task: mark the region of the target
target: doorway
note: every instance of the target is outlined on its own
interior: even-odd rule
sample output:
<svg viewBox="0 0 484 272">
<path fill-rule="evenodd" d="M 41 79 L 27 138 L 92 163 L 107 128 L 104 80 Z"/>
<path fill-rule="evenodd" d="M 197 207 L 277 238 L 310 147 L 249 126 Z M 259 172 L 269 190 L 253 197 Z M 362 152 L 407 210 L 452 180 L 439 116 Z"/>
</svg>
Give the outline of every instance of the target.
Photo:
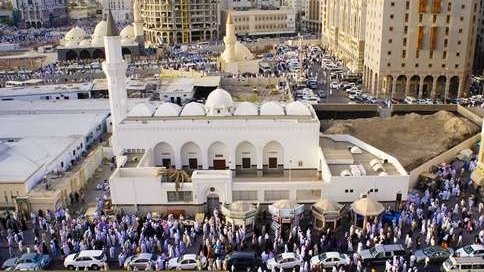
<svg viewBox="0 0 484 272">
<path fill-rule="evenodd" d="M 162 161 L 162 166 L 168 169 L 169 168 L 171 167 L 171 159 L 167 158 L 163 158 Z"/>
<path fill-rule="evenodd" d="M 188 163 L 189 161 L 189 169 L 194 170 L 194 169 L 198 169 L 198 165 L 197 158 L 189 158 Z"/>
<path fill-rule="evenodd" d="M 220 202 L 219 197 L 217 194 L 210 193 L 212 194 L 207 195 L 207 202 L 206 200 L 207 206 L 207 213 L 209 214 L 213 214 L 213 212 L 216 208 L 218 210 L 220 206 Z"/>
<path fill-rule="evenodd" d="M 213 160 L 213 169 L 216 170 L 225 170 L 226 168 L 226 163 L 224 159 L 215 159 L 217 160 Z"/>
<path fill-rule="evenodd" d="M 242 158 L 242 168 L 245 169 L 250 169 L 251 167 L 251 162 L 250 158 Z"/>
<path fill-rule="evenodd" d="M 270 157 L 269 159 L 269 163 L 268 167 L 272 169 L 274 169 L 278 167 L 277 158 L 275 157 Z"/>
</svg>

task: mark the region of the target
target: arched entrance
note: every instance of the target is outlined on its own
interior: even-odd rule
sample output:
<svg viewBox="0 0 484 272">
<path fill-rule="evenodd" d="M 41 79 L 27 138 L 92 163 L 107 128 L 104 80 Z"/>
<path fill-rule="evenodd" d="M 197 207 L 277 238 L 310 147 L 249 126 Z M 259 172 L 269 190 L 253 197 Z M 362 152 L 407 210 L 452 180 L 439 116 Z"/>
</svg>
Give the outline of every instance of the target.
<svg viewBox="0 0 484 272">
<path fill-rule="evenodd" d="M 226 170 L 229 165 L 230 162 L 228 161 L 229 157 L 229 152 L 227 147 L 224 143 L 220 142 L 216 142 L 209 146 L 208 152 L 209 168 L 213 169 L 214 170 Z"/>
<path fill-rule="evenodd" d="M 450 80 L 449 97 L 447 98 L 454 99 L 458 97 L 458 93 L 460 85 L 460 80 L 458 76 L 453 76 Z"/>
<path fill-rule="evenodd" d="M 399 75 L 396 82 L 396 87 L 394 91 L 394 97 L 403 98 L 404 98 L 405 94 L 405 93 L 407 78 L 405 75 Z"/>
<path fill-rule="evenodd" d="M 105 54 L 103 50 L 99 49 L 95 49 L 93 52 L 93 55 L 92 55 L 94 59 L 103 59 L 105 58 Z"/>
<path fill-rule="evenodd" d="M 207 195 L 206 203 L 207 211 L 208 214 L 213 214 L 214 210 L 219 210 L 220 206 L 220 199 L 219 195 L 212 192 Z M 214 191 L 214 188 L 211 188 L 211 191 Z"/>
<path fill-rule="evenodd" d="M 275 141 L 271 141 L 264 146 L 263 151 L 263 168 L 264 174 L 277 173 L 281 174 L 284 167 L 284 151 L 282 146 L 279 142 Z"/>
<path fill-rule="evenodd" d="M 419 92 L 420 77 L 418 76 L 412 76 L 410 80 L 410 87 L 408 91 L 408 95 L 410 96 L 417 97 Z"/>
<path fill-rule="evenodd" d="M 428 76 L 424 78 L 423 88 L 422 93 L 422 98 L 431 98 L 431 94 L 433 87 L 433 78 L 432 76 Z"/>
<path fill-rule="evenodd" d="M 122 48 L 122 56 L 124 57 L 126 55 L 131 55 L 131 50 L 127 48 Z"/>
<path fill-rule="evenodd" d="M 447 79 L 445 76 L 441 76 L 437 79 L 436 86 L 436 95 L 435 93 L 436 98 L 440 99 L 444 99 L 445 89 Z"/>
<path fill-rule="evenodd" d="M 89 59 L 91 58 L 90 54 L 88 50 L 81 50 L 79 54 L 79 58 L 82 59 Z"/>
<path fill-rule="evenodd" d="M 245 172 L 249 171 L 254 167 L 255 168 L 257 164 L 256 148 L 253 144 L 247 141 L 244 141 L 239 144 L 236 149 L 236 168 L 238 172 L 242 171 Z"/>
<path fill-rule="evenodd" d="M 162 166 L 167 168 L 171 168 L 174 163 L 174 153 L 173 149 L 171 145 L 165 142 L 160 142 L 154 147 L 153 154 L 154 164 L 157 166 Z"/>
<path fill-rule="evenodd" d="M 199 146 L 193 142 L 187 142 L 182 146 L 181 151 L 182 168 L 188 168 L 189 170 L 193 170 L 198 169 L 201 164 L 201 150 Z"/>
<path fill-rule="evenodd" d="M 76 60 L 77 58 L 77 53 L 73 50 L 69 50 L 67 51 L 65 56 L 66 60 Z"/>
</svg>

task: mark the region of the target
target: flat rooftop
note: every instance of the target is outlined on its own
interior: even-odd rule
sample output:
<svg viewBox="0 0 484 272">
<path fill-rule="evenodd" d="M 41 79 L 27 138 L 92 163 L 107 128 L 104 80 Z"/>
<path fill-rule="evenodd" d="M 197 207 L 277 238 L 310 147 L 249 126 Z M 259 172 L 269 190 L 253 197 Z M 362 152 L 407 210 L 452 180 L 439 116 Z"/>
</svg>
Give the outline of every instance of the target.
<svg viewBox="0 0 484 272">
<path fill-rule="evenodd" d="M 10 87 L 0 88 L 0 98 L 5 97 L 23 96 L 36 95 L 50 94 L 55 93 L 69 93 L 88 92 L 91 90 L 93 83 L 72 83 L 70 84 L 65 84 L 45 85 L 23 86 Z"/>
<path fill-rule="evenodd" d="M 0 183 L 22 183 L 35 173 L 42 170 L 47 165 L 65 152 L 70 151 L 78 138 L 74 137 L 37 137 L 33 138 L 25 138 L 15 142 L 8 142 L 0 143 Z"/>
<path fill-rule="evenodd" d="M 21 138 L 32 137 L 36 138 L 43 137 L 54 137 L 85 136 L 90 132 L 92 128 L 101 123 L 101 121 L 107 117 L 108 113 L 77 113 L 73 114 L 67 113 L 62 113 L 58 114 L 22 114 L 0 115 L 0 123 L 3 127 L 0 131 L 0 139 Z"/>
<path fill-rule="evenodd" d="M 355 168 L 354 165 L 361 165 L 366 173 L 366 176 L 378 176 L 383 171 L 375 171 L 370 164 L 371 161 L 379 158 L 360 147 L 361 153 L 357 154 L 350 152 L 350 149 L 357 145 L 346 141 L 335 141 L 327 137 L 320 137 L 320 146 L 325 157 L 332 176 L 338 176 L 345 170 L 352 172 L 352 168 Z M 400 175 L 400 174 L 392 163 L 384 163 L 380 161 L 384 172 L 385 172 L 389 175 Z"/>
</svg>

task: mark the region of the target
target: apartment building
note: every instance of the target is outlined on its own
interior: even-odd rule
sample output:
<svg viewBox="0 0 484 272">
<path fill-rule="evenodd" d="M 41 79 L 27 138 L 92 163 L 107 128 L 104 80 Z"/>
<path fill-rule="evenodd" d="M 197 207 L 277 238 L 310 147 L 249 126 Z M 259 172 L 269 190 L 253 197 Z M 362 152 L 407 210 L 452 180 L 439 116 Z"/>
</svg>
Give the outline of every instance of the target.
<svg viewBox="0 0 484 272">
<path fill-rule="evenodd" d="M 321 0 L 307 0 L 305 1 L 304 10 L 304 17 L 303 22 L 306 29 L 306 30 L 319 36 L 321 33 L 321 28 L 322 24 L 321 17 Z"/>
<path fill-rule="evenodd" d="M 14 11 L 19 17 L 19 26 L 29 28 L 53 27 L 62 26 L 68 24 L 68 15 L 67 0 L 12 0 L 12 4 Z"/>
<path fill-rule="evenodd" d="M 343 61 L 344 64 L 354 73 L 362 73 L 363 69 L 365 42 L 365 36 L 367 9 L 367 1 L 357 0 L 321 0 L 321 10 L 322 32 L 322 44 L 334 54 Z"/>
<path fill-rule="evenodd" d="M 477 31 L 477 25 L 480 6 L 480 0 L 463 1 L 459 0 L 408 0 L 404 1 L 388 0 L 369 0 L 367 8 L 364 63 L 364 85 L 367 90 L 379 95 L 388 96 L 450 99 L 465 96 L 469 86 L 472 71 Z"/>
<path fill-rule="evenodd" d="M 275 36 L 280 35 L 295 34 L 296 30 L 296 10 L 287 8 L 289 9 L 280 8 L 282 9 L 259 10 L 261 9 L 239 10 L 234 10 L 230 11 L 234 23 L 236 36 Z M 227 11 L 223 12 L 223 17 L 227 18 Z"/>
<path fill-rule="evenodd" d="M 141 5 L 141 13 L 145 35 L 145 40 L 155 44 L 161 44 L 188 43 L 200 41 L 209 41 L 218 39 L 218 31 L 220 23 L 219 18 L 219 5 L 218 1 L 210 0 L 195 0 L 191 1 L 187 0 L 142 0 Z"/>
<path fill-rule="evenodd" d="M 118 23 L 127 23 L 132 21 L 133 19 L 133 1 L 131 0 L 102 0 L 101 3 L 103 9 L 103 13 L 106 17 L 109 9 L 110 9 L 113 16 L 113 19 Z"/>
<path fill-rule="evenodd" d="M 481 5 L 479 16 L 478 29 L 475 55 L 474 58 L 474 72 L 475 74 L 484 75 L 484 60 L 483 62 L 484 56 L 484 0 L 480 0 L 480 7 Z"/>
</svg>

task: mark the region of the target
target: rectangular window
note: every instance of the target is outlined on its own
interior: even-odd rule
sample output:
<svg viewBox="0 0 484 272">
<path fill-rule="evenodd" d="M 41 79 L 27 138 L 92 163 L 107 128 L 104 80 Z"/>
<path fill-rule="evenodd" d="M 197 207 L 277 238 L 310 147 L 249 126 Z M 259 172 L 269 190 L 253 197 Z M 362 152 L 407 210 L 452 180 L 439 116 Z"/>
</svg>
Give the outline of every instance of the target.
<svg viewBox="0 0 484 272">
<path fill-rule="evenodd" d="M 402 58 L 406 58 L 406 50 L 403 50 L 402 53 Z"/>
<path fill-rule="evenodd" d="M 429 58 L 432 59 L 433 57 L 433 51 L 431 51 L 433 50 L 429 51 Z"/>
<path fill-rule="evenodd" d="M 427 0 L 419 0 L 418 11 L 418 12 L 423 13 L 425 13 L 427 9 Z"/>
<path fill-rule="evenodd" d="M 408 10 L 409 10 L 410 4 L 410 2 L 408 1 L 406 1 L 405 9 Z"/>
<path fill-rule="evenodd" d="M 423 48 L 424 40 L 424 26 L 419 26 L 418 30 L 417 39 L 417 44 L 416 48 L 419 49 Z"/>
<path fill-rule="evenodd" d="M 192 191 L 167 191 L 167 196 L 168 202 L 192 202 L 193 200 L 193 195 Z"/>
<path fill-rule="evenodd" d="M 299 201 L 318 200 L 321 198 L 321 190 L 296 190 L 296 200 Z"/>
<path fill-rule="evenodd" d="M 447 51 L 443 51 L 442 59 L 443 57 L 443 59 L 447 59 Z"/>
<path fill-rule="evenodd" d="M 440 13 L 441 11 L 441 0 L 433 0 L 432 7 L 432 13 Z"/>
<path fill-rule="evenodd" d="M 437 45 L 438 35 L 438 27 L 435 26 L 431 28 L 430 43 L 430 49 L 432 50 L 436 49 Z"/>
<path fill-rule="evenodd" d="M 241 191 L 233 191 L 232 194 L 233 201 L 256 201 L 258 200 L 257 195 L 258 192 L 255 190 L 249 190 L 245 191 L 239 190 Z"/>
<path fill-rule="evenodd" d="M 283 199 L 288 199 L 289 197 L 289 190 L 265 190 L 264 193 L 264 200 L 267 201 L 275 201 Z"/>
</svg>

